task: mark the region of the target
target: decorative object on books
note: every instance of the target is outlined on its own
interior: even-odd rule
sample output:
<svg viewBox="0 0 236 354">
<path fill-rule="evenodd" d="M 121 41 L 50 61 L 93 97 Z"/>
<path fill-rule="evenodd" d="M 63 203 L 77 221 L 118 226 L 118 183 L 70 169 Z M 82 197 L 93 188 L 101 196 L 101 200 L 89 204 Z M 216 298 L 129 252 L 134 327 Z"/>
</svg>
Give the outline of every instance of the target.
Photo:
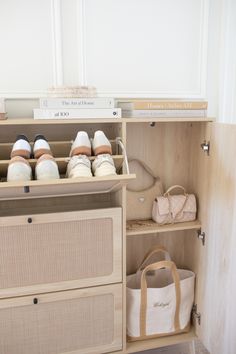
<svg viewBox="0 0 236 354">
<path fill-rule="evenodd" d="M 160 337 L 183 332 L 187 332 L 189 328 L 191 312 L 194 298 L 194 286 L 195 274 L 188 270 L 177 268 L 174 262 L 169 260 L 170 256 L 165 248 L 161 246 L 157 246 L 156 248 L 152 248 L 145 257 L 142 263 L 135 274 L 127 276 L 127 332 L 129 341 L 141 340 L 154 337 Z M 144 266 L 149 259 L 154 255 L 162 252 L 165 256 L 165 260 L 157 262 Z"/>
<path fill-rule="evenodd" d="M 98 109 L 89 108 L 85 109 L 75 108 L 66 108 L 64 109 L 34 109 L 34 119 L 88 119 L 105 118 L 103 119 L 109 118 L 107 119 L 116 118 L 121 118 L 121 110 L 120 108 L 116 108 Z"/>
<path fill-rule="evenodd" d="M 127 211 L 127 220 L 141 219 L 150 219 L 152 215 L 152 201 L 155 196 L 159 196 L 163 194 L 163 189 L 161 181 L 159 177 L 155 175 L 153 171 L 142 161 L 138 159 L 129 159 L 129 167 L 131 172 L 136 174 L 136 180 L 131 182 L 127 187 L 127 202 L 130 207 Z M 152 182 L 148 187 L 143 187 L 142 178 L 143 174 L 148 174 L 151 178 Z"/>
<path fill-rule="evenodd" d="M 192 221 L 196 219 L 197 206 L 196 205 L 196 199 L 194 194 L 187 194 L 184 187 L 178 185 L 174 185 L 165 192 L 163 196 L 157 196 L 153 204 L 152 215 L 152 219 L 159 224 L 165 224 L 183 222 Z M 176 189 L 181 189 L 183 192 L 183 194 L 173 195 L 170 194 L 170 192 Z"/>
<path fill-rule="evenodd" d="M 51 97 L 70 97 L 68 98 L 77 97 L 95 97 L 97 96 L 97 92 L 95 87 L 89 86 L 56 86 L 48 89 L 48 96 Z"/>
</svg>

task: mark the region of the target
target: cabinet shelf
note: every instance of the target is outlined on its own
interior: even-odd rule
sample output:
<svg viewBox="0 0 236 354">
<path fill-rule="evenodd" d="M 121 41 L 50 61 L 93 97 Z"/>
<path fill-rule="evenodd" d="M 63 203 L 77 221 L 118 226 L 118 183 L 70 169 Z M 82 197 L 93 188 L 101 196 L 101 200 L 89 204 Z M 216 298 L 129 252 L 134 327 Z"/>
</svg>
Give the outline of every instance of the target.
<svg viewBox="0 0 236 354">
<path fill-rule="evenodd" d="M 172 122 L 210 122 L 214 121 L 214 118 L 208 117 L 199 118 L 195 117 L 155 117 L 129 118 L 123 117 L 125 118 L 100 118 L 68 119 L 42 119 L 36 120 L 32 118 L 25 118 L 0 120 L 0 126 L 8 126 L 15 125 L 13 126 L 22 125 L 57 125 L 80 124 L 87 123 L 85 124 L 104 123 L 102 124 L 111 123 L 123 123 L 121 122 L 130 123 L 157 122 L 161 123 Z"/>
<path fill-rule="evenodd" d="M 143 341 L 139 341 L 127 343 L 127 347 L 125 353 L 134 353 L 146 350 L 155 349 L 167 346 L 184 343 L 189 342 L 195 339 L 196 339 L 196 334 L 195 334 L 193 329 L 191 329 L 188 333 L 184 333 L 176 335 L 153 339 L 148 339 Z"/>
<path fill-rule="evenodd" d="M 127 221 L 126 231 L 126 235 L 129 236 L 141 235 L 148 234 L 159 233 L 175 231 L 188 230 L 197 230 L 201 228 L 201 224 L 199 220 L 192 221 L 190 222 L 186 222 L 173 224 L 159 225 L 152 220 L 150 219 L 148 220 L 133 220 Z"/>
<path fill-rule="evenodd" d="M 88 124 L 101 123 L 105 124 L 108 123 L 120 123 L 124 120 L 121 118 L 101 118 L 73 119 L 38 119 L 38 120 L 31 118 L 21 118 L 17 119 L 8 119 L 0 121 L 0 127 L 1 125 L 5 126 L 9 126 L 14 125 L 14 126 L 21 125 L 60 125 L 67 124 L 65 125 L 72 124 L 77 124 L 84 123 Z"/>
<path fill-rule="evenodd" d="M 137 118 L 133 117 L 135 118 L 121 118 L 127 123 L 139 123 L 150 122 L 165 123 L 174 122 L 178 123 L 185 122 L 209 122 L 213 122 L 215 118 L 207 117 L 202 118 L 192 117 L 148 117 Z"/>
<path fill-rule="evenodd" d="M 136 174 L 122 174 L 118 175 L 99 177 L 78 178 L 70 179 L 66 178 L 41 181 L 35 180 L 20 182 L 4 182 L 0 183 L 0 200 L 13 200 L 20 199 L 41 198 L 63 196 L 94 194 L 114 192 L 127 184 L 131 180 L 136 178 Z"/>
</svg>

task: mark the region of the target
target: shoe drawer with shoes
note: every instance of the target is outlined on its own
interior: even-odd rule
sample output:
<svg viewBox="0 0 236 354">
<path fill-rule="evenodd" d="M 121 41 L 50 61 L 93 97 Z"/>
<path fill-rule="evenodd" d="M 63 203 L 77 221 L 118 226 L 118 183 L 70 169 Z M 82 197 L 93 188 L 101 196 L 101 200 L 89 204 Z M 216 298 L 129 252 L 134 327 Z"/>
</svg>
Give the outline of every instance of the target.
<svg viewBox="0 0 236 354">
<path fill-rule="evenodd" d="M 67 124 L 59 122 L 46 125 L 42 122 L 30 123 L 22 126 L 9 120 L 5 124 L 4 128 L 10 132 L 6 135 L 0 136 L 0 199 L 34 198 L 34 197 L 99 193 L 114 191 L 136 176 L 129 174 L 125 149 L 122 143 L 121 124 L 117 122 L 113 124 Z M 10 129 L 14 126 L 15 135 Z M 55 123 L 58 129 L 55 131 Z M 9 139 L 16 142 L 8 142 Z"/>
</svg>

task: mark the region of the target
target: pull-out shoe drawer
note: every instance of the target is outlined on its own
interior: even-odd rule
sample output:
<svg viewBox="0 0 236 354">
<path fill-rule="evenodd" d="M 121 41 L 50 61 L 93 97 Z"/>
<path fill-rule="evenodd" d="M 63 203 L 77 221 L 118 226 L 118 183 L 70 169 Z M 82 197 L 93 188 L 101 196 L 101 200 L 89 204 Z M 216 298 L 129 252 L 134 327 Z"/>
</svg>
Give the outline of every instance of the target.
<svg viewBox="0 0 236 354">
<path fill-rule="evenodd" d="M 48 214 L 32 215 L 0 218 L 0 298 L 53 291 L 87 287 L 105 284 L 122 282 L 122 217 L 121 208 L 109 208 L 105 209 Z"/>
<path fill-rule="evenodd" d="M 5 354 L 72 354 L 103 353 L 110 352 L 122 349 L 122 284 L 111 285 L 92 288 L 45 294 L 7 299 L 0 299 L 0 353 Z"/>
</svg>

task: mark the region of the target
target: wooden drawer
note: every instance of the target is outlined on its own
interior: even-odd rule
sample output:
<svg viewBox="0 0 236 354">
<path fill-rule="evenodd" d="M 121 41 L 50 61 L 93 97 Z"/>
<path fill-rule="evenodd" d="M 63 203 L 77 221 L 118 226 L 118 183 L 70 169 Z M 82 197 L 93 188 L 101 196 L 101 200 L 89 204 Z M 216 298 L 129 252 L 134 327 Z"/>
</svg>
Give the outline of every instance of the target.
<svg viewBox="0 0 236 354">
<path fill-rule="evenodd" d="M 109 208 L 84 211 L 11 217 L 0 218 L 0 298 L 7 297 L 77 288 L 122 282 L 122 225 L 121 208 Z"/>
<path fill-rule="evenodd" d="M 68 353 L 72 354 L 101 353 L 109 352 L 122 349 L 122 285 L 116 284 L 106 286 L 77 290 L 17 298 L 0 300 L 0 353 L 5 354 L 63 354 Z"/>
</svg>

